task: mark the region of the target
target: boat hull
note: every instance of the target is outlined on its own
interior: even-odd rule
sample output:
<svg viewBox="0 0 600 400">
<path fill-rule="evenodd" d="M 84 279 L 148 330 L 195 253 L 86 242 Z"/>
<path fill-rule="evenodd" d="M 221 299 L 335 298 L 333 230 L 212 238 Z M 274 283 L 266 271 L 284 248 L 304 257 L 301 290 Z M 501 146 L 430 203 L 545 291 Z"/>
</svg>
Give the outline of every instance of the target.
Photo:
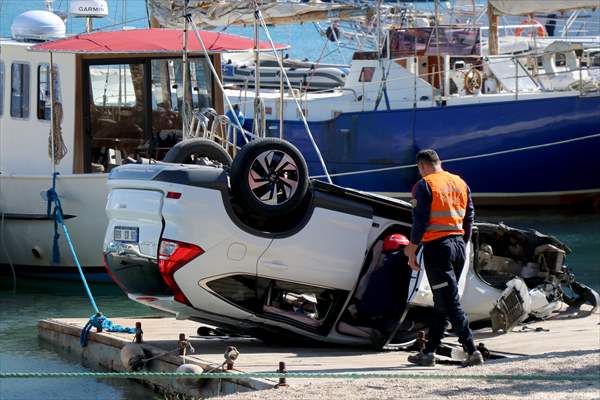
<svg viewBox="0 0 600 400">
<path fill-rule="evenodd" d="M 0 197 L 0 218 L 2 215 L 0 234 L 0 273 L 11 274 L 11 263 L 17 275 L 47 279 L 47 278 L 71 280 L 80 278 L 63 232 L 59 226 L 59 249 L 60 261 L 54 265 L 53 260 L 53 247 L 54 225 L 53 220 L 47 217 L 47 202 L 44 194 L 53 184 L 50 176 L 28 176 L 6 175 L 0 177 L 0 186 L 2 190 Z M 107 195 L 106 174 L 83 174 L 79 175 L 58 175 L 56 188 L 61 200 L 67 226 L 80 262 L 89 281 L 108 281 L 109 277 L 105 272 L 101 256 L 103 239 L 107 221 L 105 210 Z"/>
<path fill-rule="evenodd" d="M 600 96 L 590 97 L 569 96 L 530 100 L 516 100 L 478 104 L 370 112 L 345 113 L 332 120 L 308 123 L 335 184 L 400 197 L 409 196 L 413 185 L 419 178 L 417 169 L 413 166 L 416 154 L 420 149 L 435 148 L 444 161 L 444 168 L 463 177 L 469 184 L 478 204 L 495 206 L 514 205 L 558 205 L 597 200 L 600 195 Z M 285 121 L 285 138 L 295 144 L 305 155 L 312 176 L 323 176 L 323 170 L 302 123 L 297 121 Z M 278 132 L 277 121 L 269 121 L 270 131 Z"/>
</svg>

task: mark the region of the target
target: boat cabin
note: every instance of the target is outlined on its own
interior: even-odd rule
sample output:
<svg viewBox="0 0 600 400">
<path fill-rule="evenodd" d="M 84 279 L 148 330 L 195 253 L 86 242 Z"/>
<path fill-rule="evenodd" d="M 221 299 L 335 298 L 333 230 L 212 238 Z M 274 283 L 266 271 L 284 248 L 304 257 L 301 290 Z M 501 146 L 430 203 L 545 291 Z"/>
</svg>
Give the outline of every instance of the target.
<svg viewBox="0 0 600 400">
<path fill-rule="evenodd" d="M 67 153 L 55 169 L 62 174 L 101 173 L 123 163 L 137 161 L 143 158 L 160 160 L 169 148 L 182 139 L 184 107 L 190 115 L 193 109 L 213 108 L 218 114 L 224 114 L 223 95 L 210 68 L 209 62 L 220 76 L 222 53 L 251 51 L 255 45 L 253 40 L 218 32 L 198 31 L 202 44 L 192 31 L 188 32 L 188 75 L 184 78 L 183 64 L 184 32 L 176 29 L 135 29 L 83 34 L 42 43 L 22 40 L 0 40 L 0 143 L 2 150 L 0 168 L 3 172 L 24 175 L 50 174 L 52 167 L 49 152 L 52 96 L 54 100 L 55 115 L 54 128 L 61 134 Z M 270 45 L 261 42 L 261 49 L 271 49 Z"/>
</svg>

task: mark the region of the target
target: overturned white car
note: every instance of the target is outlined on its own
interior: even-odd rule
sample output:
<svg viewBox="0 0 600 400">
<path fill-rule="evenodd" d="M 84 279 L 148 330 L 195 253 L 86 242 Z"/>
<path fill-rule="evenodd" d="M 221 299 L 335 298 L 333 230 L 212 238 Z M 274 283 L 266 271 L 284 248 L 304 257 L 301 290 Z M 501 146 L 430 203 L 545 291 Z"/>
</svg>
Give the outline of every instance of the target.
<svg viewBox="0 0 600 400">
<path fill-rule="evenodd" d="M 231 165 L 229 156 L 212 143 L 197 142 L 176 146 L 174 160 L 192 162 L 196 159 L 189 150 L 204 148 L 217 163 L 198 158 L 197 162 L 207 165 L 189 165 L 165 163 L 121 166 L 112 171 L 109 181 L 111 190 L 107 205 L 109 221 L 104 243 L 104 256 L 108 272 L 132 300 L 176 315 L 267 340 L 305 339 L 338 344 L 382 346 L 410 341 L 431 317 L 432 297 L 425 275 L 427 265 L 418 273 L 411 271 L 402 250 L 411 227 L 411 206 L 405 202 L 309 180 L 305 160 L 291 144 L 275 139 L 261 139 L 245 145 Z M 569 249 L 555 238 L 498 224 L 476 223 L 471 244 L 467 245 L 467 262 L 458 273 L 462 304 L 472 322 L 490 320 L 496 329 L 507 329 L 529 315 L 545 317 L 562 301 L 577 306 L 586 302 L 596 307 L 599 301 L 597 293 L 576 281 L 564 262 Z"/>
</svg>

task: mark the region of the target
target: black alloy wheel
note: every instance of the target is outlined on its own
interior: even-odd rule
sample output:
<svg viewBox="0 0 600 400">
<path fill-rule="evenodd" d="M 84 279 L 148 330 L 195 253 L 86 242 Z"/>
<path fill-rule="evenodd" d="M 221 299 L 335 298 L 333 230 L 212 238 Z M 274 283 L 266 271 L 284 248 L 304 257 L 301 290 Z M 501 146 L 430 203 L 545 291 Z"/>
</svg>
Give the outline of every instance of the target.
<svg viewBox="0 0 600 400">
<path fill-rule="evenodd" d="M 232 190 L 238 204 L 260 218 L 268 218 L 284 216 L 296 208 L 305 197 L 308 190 L 309 182 L 306 162 L 297 148 L 288 142 L 278 139 L 266 138 L 268 139 L 256 139 L 242 148 L 233 162 L 231 169 L 231 178 Z"/>
</svg>

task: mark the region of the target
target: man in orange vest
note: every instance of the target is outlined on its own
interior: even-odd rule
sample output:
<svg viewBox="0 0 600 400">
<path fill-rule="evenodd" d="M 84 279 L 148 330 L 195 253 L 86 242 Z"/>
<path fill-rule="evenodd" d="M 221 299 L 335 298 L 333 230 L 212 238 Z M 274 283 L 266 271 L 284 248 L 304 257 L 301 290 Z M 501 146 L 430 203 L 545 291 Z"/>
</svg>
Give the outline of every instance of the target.
<svg viewBox="0 0 600 400">
<path fill-rule="evenodd" d="M 416 251 L 419 245 L 423 244 L 423 257 L 427 276 L 433 295 L 435 316 L 429 327 L 427 344 L 422 352 L 408 357 L 409 362 L 423 366 L 435 366 L 434 354 L 441 341 L 449 321 L 468 355 L 462 366 L 482 365 L 483 359 L 482 354 L 476 350 L 468 320 L 459 301 L 457 277 L 465 264 L 465 243 L 470 241 L 474 212 L 470 191 L 467 185 L 459 176 L 448 173 L 442 169 L 440 158 L 434 150 L 429 149 L 418 152 L 416 160 L 419 172 L 423 178 L 413 187 L 413 222 L 411 233 L 410 244 L 405 247 L 405 253 L 409 260 L 410 267 L 416 271 L 420 270 L 416 257 Z"/>
</svg>

